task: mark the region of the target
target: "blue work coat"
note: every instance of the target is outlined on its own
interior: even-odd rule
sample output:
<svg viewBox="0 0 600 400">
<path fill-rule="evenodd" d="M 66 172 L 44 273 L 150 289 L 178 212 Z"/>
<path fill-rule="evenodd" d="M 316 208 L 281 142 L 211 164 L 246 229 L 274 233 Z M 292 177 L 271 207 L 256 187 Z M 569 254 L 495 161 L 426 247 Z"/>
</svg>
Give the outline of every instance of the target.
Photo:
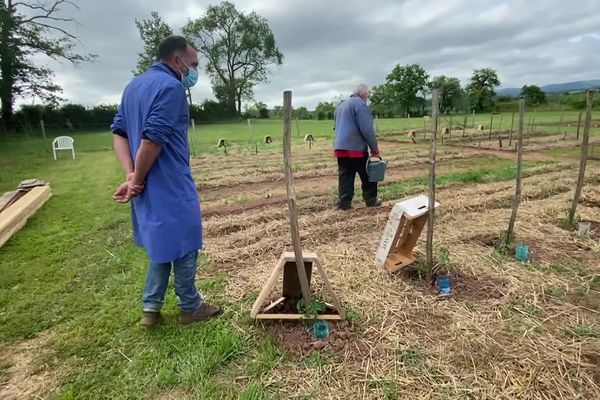
<svg viewBox="0 0 600 400">
<path fill-rule="evenodd" d="M 187 135 L 189 112 L 185 90 L 178 75 L 169 67 L 162 63 L 156 63 L 147 72 L 134 78 L 124 90 L 119 108 L 111 126 L 113 133 L 128 138 L 133 163 L 143 138 L 161 145 L 161 150 L 157 159 L 148 173 L 143 192 L 131 201 L 132 221 L 135 241 L 138 246 L 144 247 L 151 261 L 157 263 L 170 262 L 202 247 L 202 232 L 200 202 L 189 164 L 189 148 Z"/>
</svg>

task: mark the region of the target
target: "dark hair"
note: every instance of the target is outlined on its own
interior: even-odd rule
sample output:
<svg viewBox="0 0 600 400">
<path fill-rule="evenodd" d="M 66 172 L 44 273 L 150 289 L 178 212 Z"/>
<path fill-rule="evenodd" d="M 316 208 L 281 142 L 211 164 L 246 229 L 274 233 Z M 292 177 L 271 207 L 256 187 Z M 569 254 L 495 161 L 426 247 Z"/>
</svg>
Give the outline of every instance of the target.
<svg viewBox="0 0 600 400">
<path fill-rule="evenodd" d="M 164 61 L 168 61 L 173 55 L 177 51 L 186 51 L 187 46 L 194 47 L 187 39 L 181 36 L 169 36 L 162 41 L 159 45 L 157 51 L 157 55 L 159 60 Z"/>
</svg>

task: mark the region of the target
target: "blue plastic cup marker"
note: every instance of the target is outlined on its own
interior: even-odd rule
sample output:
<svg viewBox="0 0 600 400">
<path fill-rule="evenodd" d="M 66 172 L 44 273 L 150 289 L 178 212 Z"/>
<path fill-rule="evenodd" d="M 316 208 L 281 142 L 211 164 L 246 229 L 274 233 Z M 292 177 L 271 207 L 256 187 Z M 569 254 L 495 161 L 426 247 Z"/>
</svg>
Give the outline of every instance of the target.
<svg viewBox="0 0 600 400">
<path fill-rule="evenodd" d="M 329 325 L 327 321 L 323 320 L 318 320 L 314 322 L 313 327 L 313 333 L 315 337 L 319 340 L 322 340 L 328 337 L 330 332 L 329 331 Z"/>
<path fill-rule="evenodd" d="M 451 284 L 450 277 L 447 275 L 441 275 L 437 277 L 436 281 L 437 285 L 440 295 L 449 295 L 451 291 Z"/>
<path fill-rule="evenodd" d="M 526 262 L 528 261 L 529 253 L 529 249 L 527 245 L 523 244 L 518 244 L 516 247 L 516 259 L 521 262 Z"/>
</svg>

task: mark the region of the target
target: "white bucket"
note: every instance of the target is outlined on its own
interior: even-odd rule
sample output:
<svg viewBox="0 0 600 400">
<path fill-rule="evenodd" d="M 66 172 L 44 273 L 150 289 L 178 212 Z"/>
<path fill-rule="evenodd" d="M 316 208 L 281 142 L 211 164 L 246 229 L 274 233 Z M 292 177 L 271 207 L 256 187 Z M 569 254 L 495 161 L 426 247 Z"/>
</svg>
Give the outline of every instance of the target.
<svg viewBox="0 0 600 400">
<path fill-rule="evenodd" d="M 580 222 L 579 225 L 579 231 L 578 231 L 580 236 L 587 236 L 589 233 L 591 225 L 591 222 Z"/>
</svg>

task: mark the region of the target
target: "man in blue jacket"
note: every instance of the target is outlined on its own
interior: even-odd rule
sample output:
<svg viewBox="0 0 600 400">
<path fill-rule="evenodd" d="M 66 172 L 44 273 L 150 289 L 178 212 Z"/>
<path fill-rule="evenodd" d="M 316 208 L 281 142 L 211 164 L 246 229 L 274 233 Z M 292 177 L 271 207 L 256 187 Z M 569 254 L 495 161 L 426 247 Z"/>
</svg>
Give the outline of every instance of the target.
<svg viewBox="0 0 600 400">
<path fill-rule="evenodd" d="M 205 320 L 221 313 L 221 307 L 210 305 L 203 300 L 195 285 L 198 251 L 202 246 L 202 230 L 199 198 L 189 165 L 189 148 L 187 134 L 189 112 L 186 96 L 186 89 L 194 85 L 198 77 L 198 62 L 197 51 L 184 37 L 172 36 L 165 39 L 158 48 L 159 61 L 150 67 L 148 71 L 132 80 L 124 90 L 120 106 L 112 125 L 115 152 L 125 173 L 125 182 L 118 187 L 114 195 L 116 201 L 125 203 L 131 200 L 132 221 L 136 245 L 145 248 L 150 260 L 147 271 L 144 291 L 141 325 L 152 326 L 162 321 L 161 311 L 172 267 L 175 278 L 175 290 L 181 311 L 179 321 L 184 324 Z"/>
<path fill-rule="evenodd" d="M 370 92 L 365 84 L 360 84 L 349 98 L 338 105 L 334 113 L 335 127 L 334 153 L 338 161 L 339 184 L 339 196 L 338 209 L 347 210 L 351 208 L 354 191 L 354 184 L 356 173 L 359 174 L 362 184 L 363 199 L 368 207 L 376 207 L 381 205 L 381 201 L 377 196 L 377 182 L 369 182 L 366 170 L 366 164 L 369 157 L 368 148 L 373 156 L 380 156 L 375 131 L 373 127 L 373 117 L 366 103 Z"/>
</svg>

